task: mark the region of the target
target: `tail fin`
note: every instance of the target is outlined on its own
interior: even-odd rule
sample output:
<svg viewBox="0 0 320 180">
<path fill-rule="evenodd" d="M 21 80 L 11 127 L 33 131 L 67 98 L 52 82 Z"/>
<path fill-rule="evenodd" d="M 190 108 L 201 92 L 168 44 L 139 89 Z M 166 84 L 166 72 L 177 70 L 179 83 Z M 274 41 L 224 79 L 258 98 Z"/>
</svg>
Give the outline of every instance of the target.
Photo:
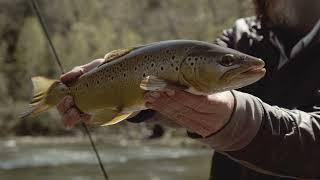
<svg viewBox="0 0 320 180">
<path fill-rule="evenodd" d="M 51 107 L 56 105 L 56 104 L 59 100 L 59 98 L 62 98 L 61 93 L 59 97 L 59 92 L 54 90 L 59 86 L 64 85 L 57 80 L 48 79 L 44 77 L 38 76 L 34 77 L 32 77 L 32 81 L 34 89 L 33 92 L 33 97 L 31 103 L 29 104 L 29 108 L 26 112 L 22 113 L 20 117 L 22 118 L 33 117 L 47 110 Z"/>
</svg>

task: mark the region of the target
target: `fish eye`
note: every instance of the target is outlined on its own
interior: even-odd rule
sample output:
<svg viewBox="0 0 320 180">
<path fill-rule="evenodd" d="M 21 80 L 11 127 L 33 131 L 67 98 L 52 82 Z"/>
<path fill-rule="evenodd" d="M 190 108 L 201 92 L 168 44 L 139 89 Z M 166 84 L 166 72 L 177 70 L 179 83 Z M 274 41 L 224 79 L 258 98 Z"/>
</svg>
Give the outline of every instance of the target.
<svg viewBox="0 0 320 180">
<path fill-rule="evenodd" d="M 235 60 L 234 55 L 230 54 L 225 54 L 227 55 L 224 55 L 221 59 L 219 63 L 223 66 L 228 67 L 234 65 L 236 61 L 235 62 L 236 58 Z"/>
</svg>

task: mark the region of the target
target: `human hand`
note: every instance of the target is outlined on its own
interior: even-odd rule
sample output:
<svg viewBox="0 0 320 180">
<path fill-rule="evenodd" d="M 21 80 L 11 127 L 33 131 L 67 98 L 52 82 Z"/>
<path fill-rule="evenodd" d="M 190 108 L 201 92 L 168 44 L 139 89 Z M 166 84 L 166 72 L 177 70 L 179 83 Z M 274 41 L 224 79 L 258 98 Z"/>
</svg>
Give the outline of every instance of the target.
<svg viewBox="0 0 320 180">
<path fill-rule="evenodd" d="M 57 108 L 59 112 L 62 117 L 65 127 L 70 128 L 75 127 L 73 126 L 81 121 L 87 122 L 90 120 L 91 116 L 88 114 L 82 112 L 77 108 L 75 104 L 72 96 L 66 96 L 58 103 Z M 76 80 L 82 75 L 87 72 L 88 72 L 98 66 L 104 62 L 104 59 L 96 59 L 87 64 L 80 66 L 75 67 L 70 71 L 64 74 L 60 77 L 61 82 L 67 85 L 69 85 Z"/>
<path fill-rule="evenodd" d="M 146 106 L 157 111 L 171 119 L 176 123 L 192 132 L 194 132 L 204 137 L 206 137 L 216 132 L 222 128 L 228 122 L 231 117 L 234 107 L 234 97 L 230 91 L 222 92 L 206 96 L 202 96 L 196 95 L 183 91 L 166 90 L 163 92 L 149 92 L 145 94 Z"/>
</svg>

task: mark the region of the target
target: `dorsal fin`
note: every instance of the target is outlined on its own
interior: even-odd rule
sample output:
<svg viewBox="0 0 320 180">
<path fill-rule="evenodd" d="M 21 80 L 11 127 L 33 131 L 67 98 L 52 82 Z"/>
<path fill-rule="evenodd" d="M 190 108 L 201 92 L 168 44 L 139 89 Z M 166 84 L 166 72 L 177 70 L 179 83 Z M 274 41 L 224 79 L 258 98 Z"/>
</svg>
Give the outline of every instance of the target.
<svg viewBox="0 0 320 180">
<path fill-rule="evenodd" d="M 125 49 L 120 49 L 114 50 L 108 53 L 104 56 L 105 62 L 109 62 L 115 59 L 123 56 L 127 54 L 133 50 L 134 49 L 136 48 L 127 48 Z"/>
<path fill-rule="evenodd" d="M 97 67 L 99 67 L 107 63 L 117 59 L 129 53 L 134 50 L 138 49 L 142 47 L 144 47 L 147 45 L 138 45 L 138 46 L 127 48 L 120 49 L 114 50 L 111 51 L 104 56 L 105 61 L 101 64 Z"/>
<path fill-rule="evenodd" d="M 104 56 L 105 61 L 101 64 L 100 63 L 99 67 L 118 58 L 123 56 L 127 54 L 133 50 L 137 48 L 135 47 L 131 48 L 120 49 L 114 50 L 108 53 Z"/>
</svg>

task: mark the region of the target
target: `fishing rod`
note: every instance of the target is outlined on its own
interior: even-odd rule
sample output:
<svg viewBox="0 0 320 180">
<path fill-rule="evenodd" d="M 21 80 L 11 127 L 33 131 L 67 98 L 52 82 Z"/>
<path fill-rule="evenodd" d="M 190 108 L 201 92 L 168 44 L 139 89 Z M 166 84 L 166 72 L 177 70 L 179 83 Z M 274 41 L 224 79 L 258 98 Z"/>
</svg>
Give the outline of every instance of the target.
<svg viewBox="0 0 320 180">
<path fill-rule="evenodd" d="M 40 11 L 38 4 L 36 0 L 29 0 L 31 7 L 33 8 L 36 15 L 45 34 L 47 40 L 52 51 L 56 61 L 59 67 L 62 74 L 66 73 L 65 72 L 60 59 L 56 50 L 49 35 L 48 30 L 43 17 Z M 93 140 L 90 132 L 87 126 L 84 122 L 81 122 L 81 124 L 90 141 L 91 145 L 99 164 L 100 168 L 105 179 L 105 180 L 109 180 L 108 175 L 105 169 L 101 159 L 98 151 Z"/>
</svg>

